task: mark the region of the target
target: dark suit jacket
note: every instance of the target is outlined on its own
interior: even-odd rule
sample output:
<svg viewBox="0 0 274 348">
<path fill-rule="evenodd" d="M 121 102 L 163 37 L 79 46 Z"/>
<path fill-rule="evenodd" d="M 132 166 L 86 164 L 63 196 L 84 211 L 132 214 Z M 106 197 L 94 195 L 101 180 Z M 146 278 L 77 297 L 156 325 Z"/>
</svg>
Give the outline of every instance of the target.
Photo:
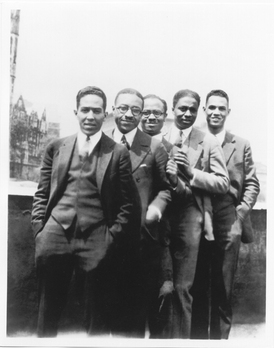
<svg viewBox="0 0 274 348">
<path fill-rule="evenodd" d="M 134 185 L 132 177 L 130 160 L 128 151 L 121 145 L 117 144 L 103 133 L 102 134 L 96 174 L 97 183 L 101 198 L 104 215 L 106 219 L 109 230 L 114 237 L 126 232 L 134 209 L 135 223 L 140 219 L 140 209 L 134 206 L 134 201 L 132 195 L 132 188 Z M 42 230 L 50 215 L 52 210 L 62 195 L 66 186 L 66 179 L 77 138 L 76 134 L 68 137 L 52 141 L 47 147 L 43 161 L 38 189 L 34 197 L 32 215 L 31 221 L 35 235 Z"/>
<path fill-rule="evenodd" d="M 131 160 L 133 177 L 140 197 L 142 209 L 142 225 L 143 227 L 153 239 L 158 238 L 158 236 L 152 235 L 152 231 L 147 229 L 145 225 L 146 211 L 151 204 L 158 208 L 162 215 L 165 210 L 167 205 L 171 201 L 170 186 L 166 176 L 165 168 L 168 158 L 167 152 L 161 142 L 137 129 L 137 132 L 135 136 L 131 147 L 129 151 Z M 111 135 L 112 137 L 113 132 L 112 130 Z"/>
<path fill-rule="evenodd" d="M 253 241 L 253 232 L 250 219 L 250 213 L 255 203 L 260 190 L 259 182 L 256 175 L 256 169 L 252 158 L 252 154 L 249 142 L 248 141 L 226 131 L 225 139 L 222 145 L 230 180 L 230 184 L 229 193 L 234 199 L 238 216 L 243 221 L 242 242 L 248 243 Z"/>
</svg>

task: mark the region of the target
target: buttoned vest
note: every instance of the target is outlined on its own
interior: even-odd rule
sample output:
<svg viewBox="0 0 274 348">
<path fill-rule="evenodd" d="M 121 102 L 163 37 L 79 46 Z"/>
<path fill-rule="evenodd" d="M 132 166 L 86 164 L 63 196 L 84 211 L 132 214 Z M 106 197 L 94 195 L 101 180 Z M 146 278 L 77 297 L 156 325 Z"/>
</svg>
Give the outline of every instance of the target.
<svg viewBox="0 0 274 348">
<path fill-rule="evenodd" d="M 84 231 L 89 228 L 96 227 L 105 221 L 105 220 L 102 208 L 101 200 L 96 180 L 96 168 L 100 145 L 100 141 L 95 147 L 90 155 L 83 160 L 80 160 L 77 143 L 75 146 L 69 170 L 67 176 L 67 184 L 62 196 L 52 211 L 52 216 L 61 224 L 64 229 L 68 229 L 71 225 L 76 215 L 77 216 L 77 220 L 81 230 Z"/>
</svg>

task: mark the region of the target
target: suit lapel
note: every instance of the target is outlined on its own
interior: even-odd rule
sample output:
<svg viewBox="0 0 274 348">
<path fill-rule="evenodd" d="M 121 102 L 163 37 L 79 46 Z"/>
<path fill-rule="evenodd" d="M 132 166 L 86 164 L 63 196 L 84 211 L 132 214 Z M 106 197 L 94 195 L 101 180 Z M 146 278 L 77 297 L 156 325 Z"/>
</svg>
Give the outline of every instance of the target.
<svg viewBox="0 0 274 348">
<path fill-rule="evenodd" d="M 189 143 L 188 154 L 188 158 L 190 162 L 190 166 L 193 168 L 196 166 L 197 162 L 201 155 L 203 150 L 203 146 L 202 145 L 204 137 L 205 136 L 203 132 L 198 131 L 197 129 L 193 128 L 189 136 Z"/>
<path fill-rule="evenodd" d="M 57 180 L 57 188 L 61 186 L 68 171 L 69 165 L 70 165 L 73 152 L 76 142 L 77 136 L 76 134 L 71 136 L 70 136 L 64 140 L 63 145 L 60 147 L 59 152 L 58 175 Z"/>
<path fill-rule="evenodd" d="M 113 147 L 115 146 L 115 142 L 107 137 L 103 132 L 102 135 L 100 142 L 101 142 L 99 152 L 97 164 L 96 177 L 97 184 L 98 186 L 99 192 L 101 192 L 102 184 L 105 176 L 106 170 L 112 157 L 113 151 Z"/>
<path fill-rule="evenodd" d="M 228 132 L 226 132 L 225 138 L 222 146 L 226 162 L 226 166 L 227 165 L 232 155 L 235 150 L 235 140 L 232 134 Z"/>
<path fill-rule="evenodd" d="M 129 153 L 130 151 L 130 155 L 132 166 L 132 172 L 133 172 L 137 169 L 144 159 L 148 153 L 150 149 L 151 138 L 147 136 L 138 129 L 135 136 L 131 147 Z"/>
</svg>

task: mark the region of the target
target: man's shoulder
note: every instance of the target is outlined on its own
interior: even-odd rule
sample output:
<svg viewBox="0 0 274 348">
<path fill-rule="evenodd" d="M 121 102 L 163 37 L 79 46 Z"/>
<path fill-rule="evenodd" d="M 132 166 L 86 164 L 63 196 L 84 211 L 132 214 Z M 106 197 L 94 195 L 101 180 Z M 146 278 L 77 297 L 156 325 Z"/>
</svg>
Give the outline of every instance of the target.
<svg viewBox="0 0 274 348">
<path fill-rule="evenodd" d="M 58 148 L 64 144 L 67 143 L 75 141 L 76 139 L 77 134 L 72 134 L 74 135 L 67 136 L 65 137 L 52 139 L 48 144 L 47 147 L 50 148 Z"/>
<path fill-rule="evenodd" d="M 109 136 L 102 132 L 102 138 L 101 140 L 104 145 L 105 146 L 112 149 L 115 153 L 126 153 L 128 152 L 124 145 L 117 143 Z"/>
<path fill-rule="evenodd" d="M 249 145 L 249 141 L 246 139 L 232 133 L 228 131 L 226 131 L 226 137 L 229 137 L 233 143 L 234 142 L 236 145 L 240 146 L 244 146 Z"/>
</svg>

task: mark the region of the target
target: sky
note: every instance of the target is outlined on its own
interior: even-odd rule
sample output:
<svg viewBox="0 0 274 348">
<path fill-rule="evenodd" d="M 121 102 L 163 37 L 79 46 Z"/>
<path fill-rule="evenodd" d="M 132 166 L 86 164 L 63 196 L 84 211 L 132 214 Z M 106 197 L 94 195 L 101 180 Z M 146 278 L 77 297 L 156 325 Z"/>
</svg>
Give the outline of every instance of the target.
<svg viewBox="0 0 274 348">
<path fill-rule="evenodd" d="M 74 133 L 78 126 L 73 111 L 75 107 L 75 97 L 79 89 L 89 85 L 94 85 L 103 89 L 108 99 L 107 111 L 111 111 L 114 99 L 118 91 L 126 87 L 135 88 L 144 95 L 151 93 L 158 95 L 167 101 L 169 117 L 173 117 L 172 110 L 172 97 L 178 90 L 186 88 L 196 91 L 201 97 L 201 105 L 196 123 L 205 122 L 205 116 L 202 109 L 206 95 L 211 89 L 224 89 L 229 94 L 231 112 L 227 122 L 227 128 L 250 141 L 253 152 L 254 160 L 266 164 L 267 160 L 267 125 L 270 76 L 269 72 L 272 53 L 271 45 L 273 24 L 271 16 L 273 6 L 265 4 L 206 3 L 194 4 L 153 1 L 149 3 L 140 2 L 80 3 L 38 4 L 19 3 L 15 8 L 21 9 L 15 85 L 14 90 L 14 103 L 21 94 L 41 116 L 45 107 L 48 121 L 61 123 L 61 137 Z"/>
</svg>

